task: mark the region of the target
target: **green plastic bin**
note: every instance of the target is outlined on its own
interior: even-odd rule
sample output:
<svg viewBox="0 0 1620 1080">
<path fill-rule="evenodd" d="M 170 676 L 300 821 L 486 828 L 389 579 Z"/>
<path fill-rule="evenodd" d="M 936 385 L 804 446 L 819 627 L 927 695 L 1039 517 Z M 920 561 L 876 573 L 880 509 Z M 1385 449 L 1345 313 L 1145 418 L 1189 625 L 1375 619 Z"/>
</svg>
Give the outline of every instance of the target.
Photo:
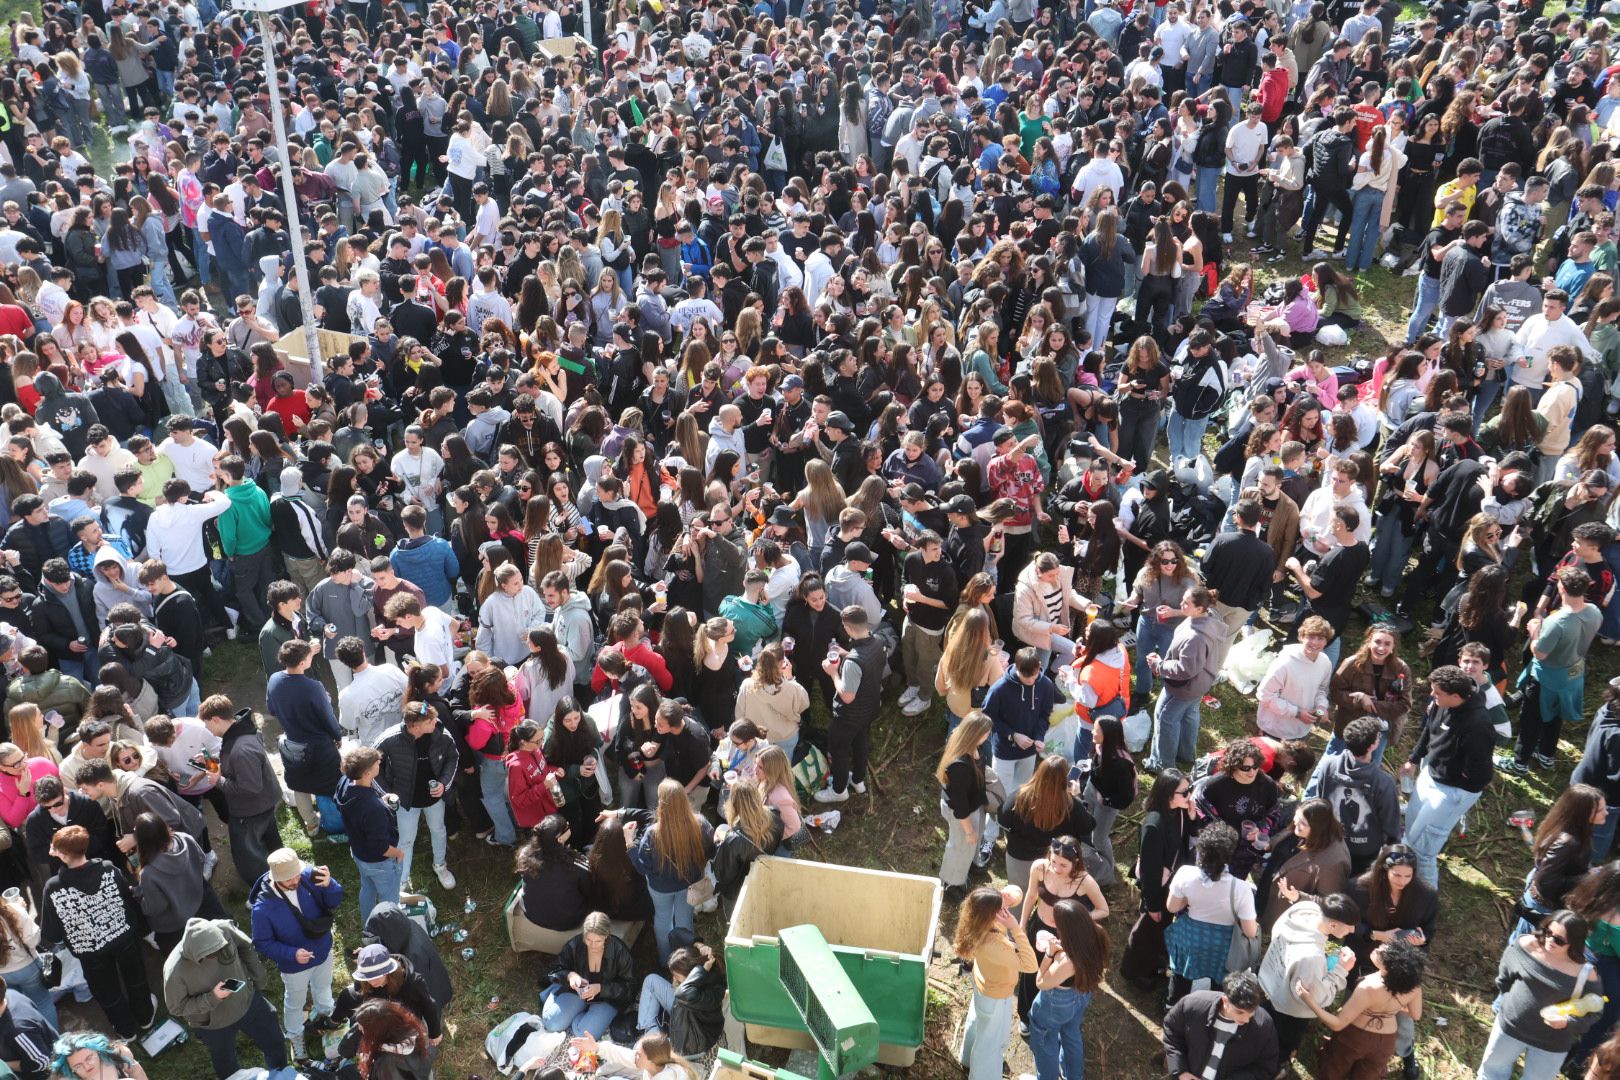
<svg viewBox="0 0 1620 1080">
<path fill-rule="evenodd" d="M 942 890 L 935 878 L 766 856 L 756 861 L 740 893 L 728 929 L 725 948 L 731 1008 L 736 1019 L 749 1025 L 748 1038 L 771 1045 L 804 1045 L 808 1040 L 781 1041 L 760 1030 L 764 1028 L 803 1033 L 804 1026 L 780 979 L 777 934 L 785 928 L 808 923 L 818 927 L 877 1022 L 884 1062 L 899 1064 L 922 1044 L 925 1026 L 927 973 L 939 918 Z"/>
</svg>

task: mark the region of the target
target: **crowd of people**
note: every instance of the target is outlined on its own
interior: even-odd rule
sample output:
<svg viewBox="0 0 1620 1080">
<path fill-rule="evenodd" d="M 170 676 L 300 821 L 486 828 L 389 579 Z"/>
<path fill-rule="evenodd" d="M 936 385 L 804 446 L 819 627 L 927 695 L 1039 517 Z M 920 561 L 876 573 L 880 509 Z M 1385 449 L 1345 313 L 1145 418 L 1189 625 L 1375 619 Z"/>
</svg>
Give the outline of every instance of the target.
<svg viewBox="0 0 1620 1080">
<path fill-rule="evenodd" d="M 885 709 L 947 731 L 936 775 L 945 840 L 939 871 L 974 987 L 959 1054 L 970 1080 L 997 1080 L 1017 1021 L 1041 1080 L 1084 1075 L 1086 1008 L 1104 979 L 1164 1000 L 1164 1071 L 1174 1080 L 1272 1079 L 1322 1027 L 1311 1076 L 1415 1076 L 1427 949 L 1443 933 L 1441 855 L 1498 773 L 1569 778 L 1537 827 L 1478 1076 L 1620 1075 L 1620 863 L 1609 862 L 1620 790 L 1620 684 L 1588 706 L 1587 656 L 1620 643 L 1617 414 L 1620 64 L 1595 5 L 1546 16 L 1540 3 L 1445 0 L 1412 21 L 1393 0 L 772 2 L 741 6 L 550 0 L 295 5 L 266 21 L 204 1 L 47 3 L 15 19 L 0 83 L 0 717 L 0 1056 L 20 1077 L 142 1078 L 135 1041 L 167 1014 L 186 1026 L 227 1078 L 246 1038 L 269 1068 L 349 1066 L 368 1080 L 431 1076 L 454 991 L 448 968 L 400 900 L 458 891 L 452 836 L 511 853 L 520 919 L 564 943 L 537 981 L 541 1022 L 610 1074 L 684 1080 L 723 1034 L 724 965 L 696 933 L 696 911 L 729 908 L 761 855 L 791 856 L 843 812 L 881 805 L 870 734 Z M 1212 750 L 1201 720 L 1239 659 L 1261 663 L 1245 735 Z M 1377 349 L 1359 292 L 1374 264 L 1414 278 L 1410 320 Z M 238 707 L 213 649 L 259 650 L 266 708 Z M 63 1031 L 55 1004 L 70 967 L 105 1014 L 107 1032 Z M 353 867 L 312 864 L 281 843 L 282 804 Z M 363 947 L 334 956 L 333 914 L 355 904 Z M 283 77 L 287 150 L 273 132 L 265 50 Z M 1119 815 L 1142 811 L 1134 859 L 1115 857 Z M 307 302 L 331 355 L 300 359 Z M 1104 928 L 1121 905 L 1136 907 L 1121 953 Z M 653 963 L 619 935 L 650 922 Z M 1561 738 L 1588 729 L 1573 773 Z M 223 855 L 239 889 L 210 884 Z"/>
</svg>

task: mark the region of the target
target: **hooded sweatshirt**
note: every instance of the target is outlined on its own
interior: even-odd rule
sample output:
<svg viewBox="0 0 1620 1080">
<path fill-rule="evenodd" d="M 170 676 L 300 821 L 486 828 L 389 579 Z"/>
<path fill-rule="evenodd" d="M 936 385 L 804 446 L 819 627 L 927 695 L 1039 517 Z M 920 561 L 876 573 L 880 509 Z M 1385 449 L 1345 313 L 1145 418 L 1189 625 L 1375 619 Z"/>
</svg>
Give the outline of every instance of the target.
<svg viewBox="0 0 1620 1080">
<path fill-rule="evenodd" d="M 176 932 L 182 930 L 190 913 L 198 912 L 208 888 L 204 868 L 204 856 L 200 846 L 192 837 L 183 833 L 174 833 L 167 851 L 143 866 L 135 891 L 150 929 L 160 932 Z"/>
<path fill-rule="evenodd" d="M 1270 944 L 1260 966 L 1259 977 L 1273 1009 L 1292 1017 L 1308 1020 L 1315 1015 L 1295 993 L 1295 982 L 1302 982 L 1311 989 L 1318 1004 L 1327 1009 L 1346 985 L 1346 970 L 1335 965 L 1330 971 L 1324 949 L 1328 939 L 1321 929 L 1322 910 L 1314 900 L 1302 900 L 1289 908 L 1272 927 Z"/>
<path fill-rule="evenodd" d="M 65 448 L 77 462 L 85 457 L 89 426 L 100 422 L 99 416 L 89 397 L 83 394 L 65 392 L 59 379 L 48 372 L 41 372 L 34 377 L 34 387 L 42 396 L 33 413 L 39 425 L 48 426 L 60 434 Z"/>
<path fill-rule="evenodd" d="M 545 610 L 544 604 L 536 590 L 524 584 L 515 596 L 498 589 L 491 593 L 480 608 L 476 641 L 477 648 L 487 653 L 500 664 L 520 665 L 529 655 L 527 630 L 538 623 Z"/>
<path fill-rule="evenodd" d="M 409 918 L 404 909 L 397 903 L 383 902 L 376 905 L 367 919 L 362 934 L 362 944 L 381 943 L 393 954 L 403 955 L 417 974 L 425 983 L 434 1001 L 442 1008 L 448 1007 L 453 993 L 453 986 L 447 968 L 427 932 Z"/>
<path fill-rule="evenodd" d="M 163 993 L 166 1010 L 191 1027 L 208 1030 L 228 1028 L 245 1018 L 267 976 L 262 962 L 251 946 L 251 941 L 230 919 L 188 919 L 179 945 L 169 955 L 163 966 Z M 219 983 L 236 978 L 250 985 L 221 999 L 212 992 Z"/>
<path fill-rule="evenodd" d="M 563 652 L 573 661 L 576 681 L 594 667 L 594 629 L 588 595 L 581 589 L 572 589 L 566 600 L 557 608 L 546 606 L 536 625 L 553 631 Z"/>
<path fill-rule="evenodd" d="M 46 884 L 43 895 L 43 919 L 41 925 L 41 943 L 46 946 L 64 944 L 75 957 L 107 955 L 137 941 L 140 922 L 138 907 L 128 880 L 123 871 L 100 859 L 90 859 L 77 868 L 64 867 Z"/>
<path fill-rule="evenodd" d="M 1055 685 L 1044 675 L 1038 676 L 1033 685 L 1027 685 L 1018 677 L 1016 667 L 1009 667 L 1004 676 L 989 689 L 982 708 L 993 722 L 993 755 L 997 760 L 1017 760 L 1033 756 L 1036 752 L 1033 744 L 1027 748 L 1019 747 L 1014 740 L 1014 735 L 1023 735 L 1033 740 L 1043 740 L 1050 728 L 1050 718 L 1055 699 Z"/>
<path fill-rule="evenodd" d="M 251 480 L 245 480 L 226 489 L 226 494 L 231 506 L 218 520 L 218 525 L 221 547 L 227 557 L 256 555 L 268 545 L 272 536 L 272 528 L 269 500 L 263 489 Z"/>
<path fill-rule="evenodd" d="M 1318 795 L 1329 803 L 1343 828 L 1345 842 L 1353 858 L 1359 861 L 1375 856 L 1384 844 L 1400 839 L 1403 827 L 1395 779 L 1383 770 L 1379 760 L 1360 762 L 1348 748 L 1328 756 L 1324 761 Z"/>
<path fill-rule="evenodd" d="M 1296 643 L 1285 647 L 1269 667 L 1258 688 L 1257 724 L 1263 733 L 1281 739 L 1305 738 L 1313 729 L 1313 725 L 1302 722 L 1297 715 L 1297 710 L 1328 710 L 1333 664 L 1325 653 L 1319 653 L 1314 661 L 1306 658 L 1303 645 Z"/>
<path fill-rule="evenodd" d="M 375 785 L 359 785 L 343 776 L 336 787 L 336 799 L 348 837 L 351 854 L 357 862 L 376 863 L 384 860 L 388 849 L 397 846 L 399 837 L 396 816 L 382 800 L 383 790 Z"/>
<path fill-rule="evenodd" d="M 1220 669 L 1223 645 L 1228 635 L 1226 624 L 1218 615 L 1210 614 L 1185 619 L 1173 632 L 1171 642 L 1160 664 L 1159 672 L 1170 695 L 1181 700 L 1201 699 L 1213 685 Z"/>
<path fill-rule="evenodd" d="M 104 543 L 95 554 L 92 566 L 93 593 L 97 618 L 105 626 L 110 608 L 120 603 L 129 603 L 136 607 L 146 620 L 154 617 L 154 600 L 149 591 L 140 586 L 132 565 L 111 543 Z M 120 583 L 128 588 L 122 588 L 113 584 L 106 567 L 116 563 L 121 573 Z"/>
</svg>

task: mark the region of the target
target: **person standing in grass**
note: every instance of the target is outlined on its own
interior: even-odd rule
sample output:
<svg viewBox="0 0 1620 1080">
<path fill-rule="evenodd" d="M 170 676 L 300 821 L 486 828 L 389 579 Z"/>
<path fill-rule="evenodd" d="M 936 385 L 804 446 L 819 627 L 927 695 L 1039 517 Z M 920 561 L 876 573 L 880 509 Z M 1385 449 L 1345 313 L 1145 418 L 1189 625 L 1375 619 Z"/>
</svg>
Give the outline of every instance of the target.
<svg viewBox="0 0 1620 1080">
<path fill-rule="evenodd" d="M 960 960 L 972 963 L 974 990 L 964 1026 L 964 1036 L 957 1058 L 967 1071 L 967 1080 L 1000 1080 L 1006 1051 L 1011 1035 L 1011 1024 L 1018 974 L 1038 972 L 1040 964 L 1023 928 L 1000 890 L 983 886 L 973 891 L 961 909 L 953 946 Z"/>
</svg>

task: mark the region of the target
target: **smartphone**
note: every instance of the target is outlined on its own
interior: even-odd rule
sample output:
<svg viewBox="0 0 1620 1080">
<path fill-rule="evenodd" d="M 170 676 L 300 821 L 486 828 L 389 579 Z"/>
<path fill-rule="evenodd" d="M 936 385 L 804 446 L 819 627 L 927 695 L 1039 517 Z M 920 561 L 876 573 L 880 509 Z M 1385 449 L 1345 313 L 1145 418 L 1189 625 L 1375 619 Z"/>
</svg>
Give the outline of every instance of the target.
<svg viewBox="0 0 1620 1080">
<path fill-rule="evenodd" d="M 226 979 L 222 984 L 227 991 L 231 993 L 236 993 L 245 989 L 247 984 L 244 980 L 238 979 Z"/>
</svg>

